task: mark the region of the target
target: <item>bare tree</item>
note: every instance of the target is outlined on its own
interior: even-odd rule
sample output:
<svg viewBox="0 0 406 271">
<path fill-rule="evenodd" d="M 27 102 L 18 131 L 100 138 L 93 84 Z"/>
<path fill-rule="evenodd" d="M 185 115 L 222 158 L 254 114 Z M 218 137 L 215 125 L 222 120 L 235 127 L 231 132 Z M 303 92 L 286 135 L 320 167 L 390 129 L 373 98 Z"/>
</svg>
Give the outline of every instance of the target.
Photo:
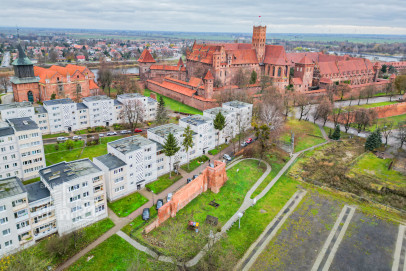
<svg viewBox="0 0 406 271">
<path fill-rule="evenodd" d="M 259 107 L 259 117 L 262 122 L 263 123 L 269 126 L 270 130 L 279 130 L 283 126 L 285 119 L 283 112 L 284 108 L 281 97 L 282 95 L 277 92 L 270 92 L 262 97 L 262 102 Z"/>
<path fill-rule="evenodd" d="M 345 111 L 342 114 L 342 118 L 346 134 L 348 132 L 349 128 L 350 128 L 353 121 L 354 115 L 354 108 L 350 107 L 347 107 Z"/>
<path fill-rule="evenodd" d="M 360 132 L 373 123 L 377 116 L 375 111 L 370 109 L 361 108 L 356 111 L 355 110 L 354 118 L 354 122 L 357 126 L 357 131 Z"/>
<path fill-rule="evenodd" d="M 1 74 L 0 77 L 0 92 L 7 92 L 7 89 L 10 85 L 10 81 L 7 75 Z"/>
<path fill-rule="evenodd" d="M 142 102 L 138 100 L 128 100 L 123 103 L 122 111 L 121 109 L 120 115 L 121 119 L 125 122 L 129 124 L 132 133 L 134 133 L 134 129 L 136 128 L 138 123 L 143 121 L 144 120 L 145 112 L 145 108 Z"/>
<path fill-rule="evenodd" d="M 325 99 L 322 99 L 318 105 L 317 105 L 313 114 L 315 124 L 316 120 L 321 119 L 323 120 L 323 126 L 325 126 L 326 121 L 327 123 L 328 118 L 332 112 L 333 106 L 329 99 L 327 98 L 323 98 Z"/>
<path fill-rule="evenodd" d="M 233 79 L 235 85 L 236 85 L 240 88 L 246 87 L 249 82 L 249 77 L 247 73 L 243 69 L 239 69 L 235 75 Z"/>
<path fill-rule="evenodd" d="M 338 126 L 336 125 L 338 124 L 341 117 L 342 112 L 343 110 L 341 106 L 333 108 L 331 113 L 332 119 L 333 117 L 334 126 Z"/>
<path fill-rule="evenodd" d="M 394 127 L 394 122 L 383 119 L 384 120 L 380 123 L 379 128 L 382 134 L 382 135 L 385 139 L 385 146 L 387 146 L 388 139 L 390 135 L 391 135 L 393 131 L 392 130 Z"/>
<path fill-rule="evenodd" d="M 140 93 L 141 89 L 138 83 L 129 76 L 122 69 L 117 71 L 113 74 L 114 82 L 114 86 L 117 90 L 117 95 L 119 95 L 125 93 Z"/>
<path fill-rule="evenodd" d="M 400 148 L 402 148 L 404 143 L 406 142 L 406 122 L 399 122 L 397 126 L 397 132 L 396 137 L 399 141 L 400 145 Z"/>
<path fill-rule="evenodd" d="M 365 90 L 367 101 L 366 103 L 368 104 L 370 97 L 371 99 L 376 92 L 376 88 L 375 87 L 371 85 L 371 86 L 366 87 Z"/>
<path fill-rule="evenodd" d="M 110 96 L 112 81 L 113 83 L 113 74 L 111 70 L 107 65 L 105 62 L 101 62 L 100 65 L 97 76 L 97 80 L 100 84 L 103 91 L 105 91 L 107 87 L 109 91 L 108 94 Z"/>
<path fill-rule="evenodd" d="M 292 106 L 293 98 L 292 99 L 293 94 L 290 91 L 286 90 L 285 91 L 282 96 L 283 103 L 284 107 L 284 112 L 285 118 L 287 118 L 291 110 Z"/>
<path fill-rule="evenodd" d="M 300 93 L 296 95 L 296 102 L 299 109 L 300 115 L 299 121 L 300 119 L 301 121 L 303 117 L 306 117 L 310 110 L 311 108 L 309 96 L 303 93 Z"/>
</svg>

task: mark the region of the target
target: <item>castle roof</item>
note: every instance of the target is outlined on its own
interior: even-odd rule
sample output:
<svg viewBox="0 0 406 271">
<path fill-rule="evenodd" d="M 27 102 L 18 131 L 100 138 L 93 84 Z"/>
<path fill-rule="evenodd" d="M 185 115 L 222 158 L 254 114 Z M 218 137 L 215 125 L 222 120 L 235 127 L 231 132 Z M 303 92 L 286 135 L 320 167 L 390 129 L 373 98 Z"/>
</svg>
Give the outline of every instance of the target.
<svg viewBox="0 0 406 271">
<path fill-rule="evenodd" d="M 150 53 L 148 49 L 144 49 L 144 50 L 138 60 L 138 62 L 143 63 L 154 63 L 156 62 Z"/>
<path fill-rule="evenodd" d="M 184 64 L 182 58 L 180 57 L 177 65 L 178 69 L 180 67 L 184 67 Z"/>
<path fill-rule="evenodd" d="M 305 55 L 298 63 L 307 65 L 312 64 L 313 64 L 313 62 L 310 58 Z"/>
<path fill-rule="evenodd" d="M 208 70 L 204 78 L 206 80 L 214 80 L 214 78 L 210 70 Z"/>
<path fill-rule="evenodd" d="M 17 59 L 13 61 L 12 65 L 16 66 L 25 65 L 33 65 L 29 58 L 26 55 L 20 43 L 17 48 L 18 48 L 18 57 Z"/>
<path fill-rule="evenodd" d="M 288 63 L 284 47 L 279 45 L 266 45 L 265 48 L 265 56 L 263 62 L 263 63 L 267 64 L 278 65 L 287 65 Z"/>
</svg>

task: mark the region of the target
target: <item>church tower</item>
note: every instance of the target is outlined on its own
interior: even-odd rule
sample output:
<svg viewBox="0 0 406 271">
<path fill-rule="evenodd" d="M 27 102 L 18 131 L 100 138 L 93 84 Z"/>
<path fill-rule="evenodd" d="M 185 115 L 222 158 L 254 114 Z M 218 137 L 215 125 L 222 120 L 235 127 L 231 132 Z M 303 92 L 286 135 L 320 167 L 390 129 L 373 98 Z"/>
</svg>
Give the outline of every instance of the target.
<svg viewBox="0 0 406 271">
<path fill-rule="evenodd" d="M 14 99 L 16 102 L 29 101 L 29 102 L 40 101 L 41 99 L 39 91 L 39 78 L 35 76 L 34 71 L 33 64 L 30 60 L 26 55 L 23 49 L 19 43 L 18 48 L 18 57 L 12 64 L 14 68 L 14 72 L 15 76 L 10 79 L 12 86 L 14 95 Z"/>
<path fill-rule="evenodd" d="M 261 63 L 262 63 L 264 59 L 265 52 L 266 34 L 266 26 L 262 26 L 258 25 L 260 26 L 253 26 L 252 44 L 252 48 L 256 50 L 257 58 L 260 64 Z"/>
</svg>

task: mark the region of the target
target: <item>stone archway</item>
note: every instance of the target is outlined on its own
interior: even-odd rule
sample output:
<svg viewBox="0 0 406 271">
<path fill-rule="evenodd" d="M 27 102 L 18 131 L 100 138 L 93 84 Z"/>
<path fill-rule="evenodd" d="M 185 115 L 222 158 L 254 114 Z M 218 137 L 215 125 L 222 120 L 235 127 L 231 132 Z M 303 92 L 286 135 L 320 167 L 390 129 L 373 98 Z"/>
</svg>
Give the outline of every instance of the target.
<svg viewBox="0 0 406 271">
<path fill-rule="evenodd" d="M 31 90 L 27 92 L 27 97 L 29 102 L 34 102 L 34 97 L 32 91 Z"/>
</svg>

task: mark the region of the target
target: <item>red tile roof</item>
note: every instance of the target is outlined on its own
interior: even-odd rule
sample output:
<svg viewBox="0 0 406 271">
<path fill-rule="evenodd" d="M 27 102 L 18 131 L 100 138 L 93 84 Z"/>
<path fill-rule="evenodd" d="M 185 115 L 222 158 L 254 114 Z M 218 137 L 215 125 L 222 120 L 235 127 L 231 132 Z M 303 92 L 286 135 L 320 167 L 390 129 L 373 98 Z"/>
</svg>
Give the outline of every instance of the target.
<svg viewBox="0 0 406 271">
<path fill-rule="evenodd" d="M 204 78 L 206 80 L 214 80 L 214 78 L 210 70 L 208 70 Z"/>
<path fill-rule="evenodd" d="M 305 55 L 299 62 L 301 64 L 310 65 L 308 64 L 313 64 L 313 62 L 310 58 Z"/>
<path fill-rule="evenodd" d="M 256 53 L 255 49 L 238 49 L 236 50 L 227 50 L 226 53 L 232 55 L 232 64 L 238 65 L 243 64 L 258 64 L 257 54 Z"/>
<path fill-rule="evenodd" d="M 193 87 L 197 87 L 202 84 L 202 79 L 200 78 L 195 77 L 191 77 L 189 80 L 188 85 L 192 86 Z"/>
<path fill-rule="evenodd" d="M 192 50 L 189 54 L 187 58 L 188 60 L 192 61 L 203 62 L 201 63 L 212 64 L 213 62 L 213 53 L 221 50 L 221 45 L 217 45 L 197 44 L 195 43 L 192 48 Z"/>
<path fill-rule="evenodd" d="M 89 89 L 91 90 L 95 89 L 99 89 L 99 86 L 93 81 L 95 80 L 90 80 L 89 83 Z"/>
<path fill-rule="evenodd" d="M 330 84 L 333 83 L 331 79 L 324 77 L 320 79 L 320 83 Z"/>
<path fill-rule="evenodd" d="M 150 53 L 148 49 L 144 49 L 144 50 L 138 60 L 138 62 L 145 63 L 154 63 L 156 62 Z"/>
<path fill-rule="evenodd" d="M 180 67 L 184 67 L 184 64 L 182 58 L 180 57 L 177 65 L 178 69 Z"/>
<path fill-rule="evenodd" d="M 303 82 L 301 78 L 292 78 L 293 85 L 299 85 L 303 84 Z"/>
<path fill-rule="evenodd" d="M 266 45 L 265 50 L 265 56 L 263 62 L 263 63 L 267 64 L 280 65 L 285 65 L 289 64 L 286 55 L 285 50 L 283 46 L 275 45 Z"/>
<path fill-rule="evenodd" d="M 302 52 L 298 53 L 294 52 L 295 53 L 286 53 L 286 56 L 288 60 L 291 64 L 299 63 L 303 58 L 305 56 L 306 56 L 314 63 L 318 62 L 319 55 L 323 53 L 317 52 Z"/>
<path fill-rule="evenodd" d="M 179 68 L 177 67 L 179 66 L 165 65 L 158 65 L 154 64 L 150 66 L 150 69 L 153 70 L 157 70 L 174 71 L 185 70 L 185 67 Z"/>
</svg>

